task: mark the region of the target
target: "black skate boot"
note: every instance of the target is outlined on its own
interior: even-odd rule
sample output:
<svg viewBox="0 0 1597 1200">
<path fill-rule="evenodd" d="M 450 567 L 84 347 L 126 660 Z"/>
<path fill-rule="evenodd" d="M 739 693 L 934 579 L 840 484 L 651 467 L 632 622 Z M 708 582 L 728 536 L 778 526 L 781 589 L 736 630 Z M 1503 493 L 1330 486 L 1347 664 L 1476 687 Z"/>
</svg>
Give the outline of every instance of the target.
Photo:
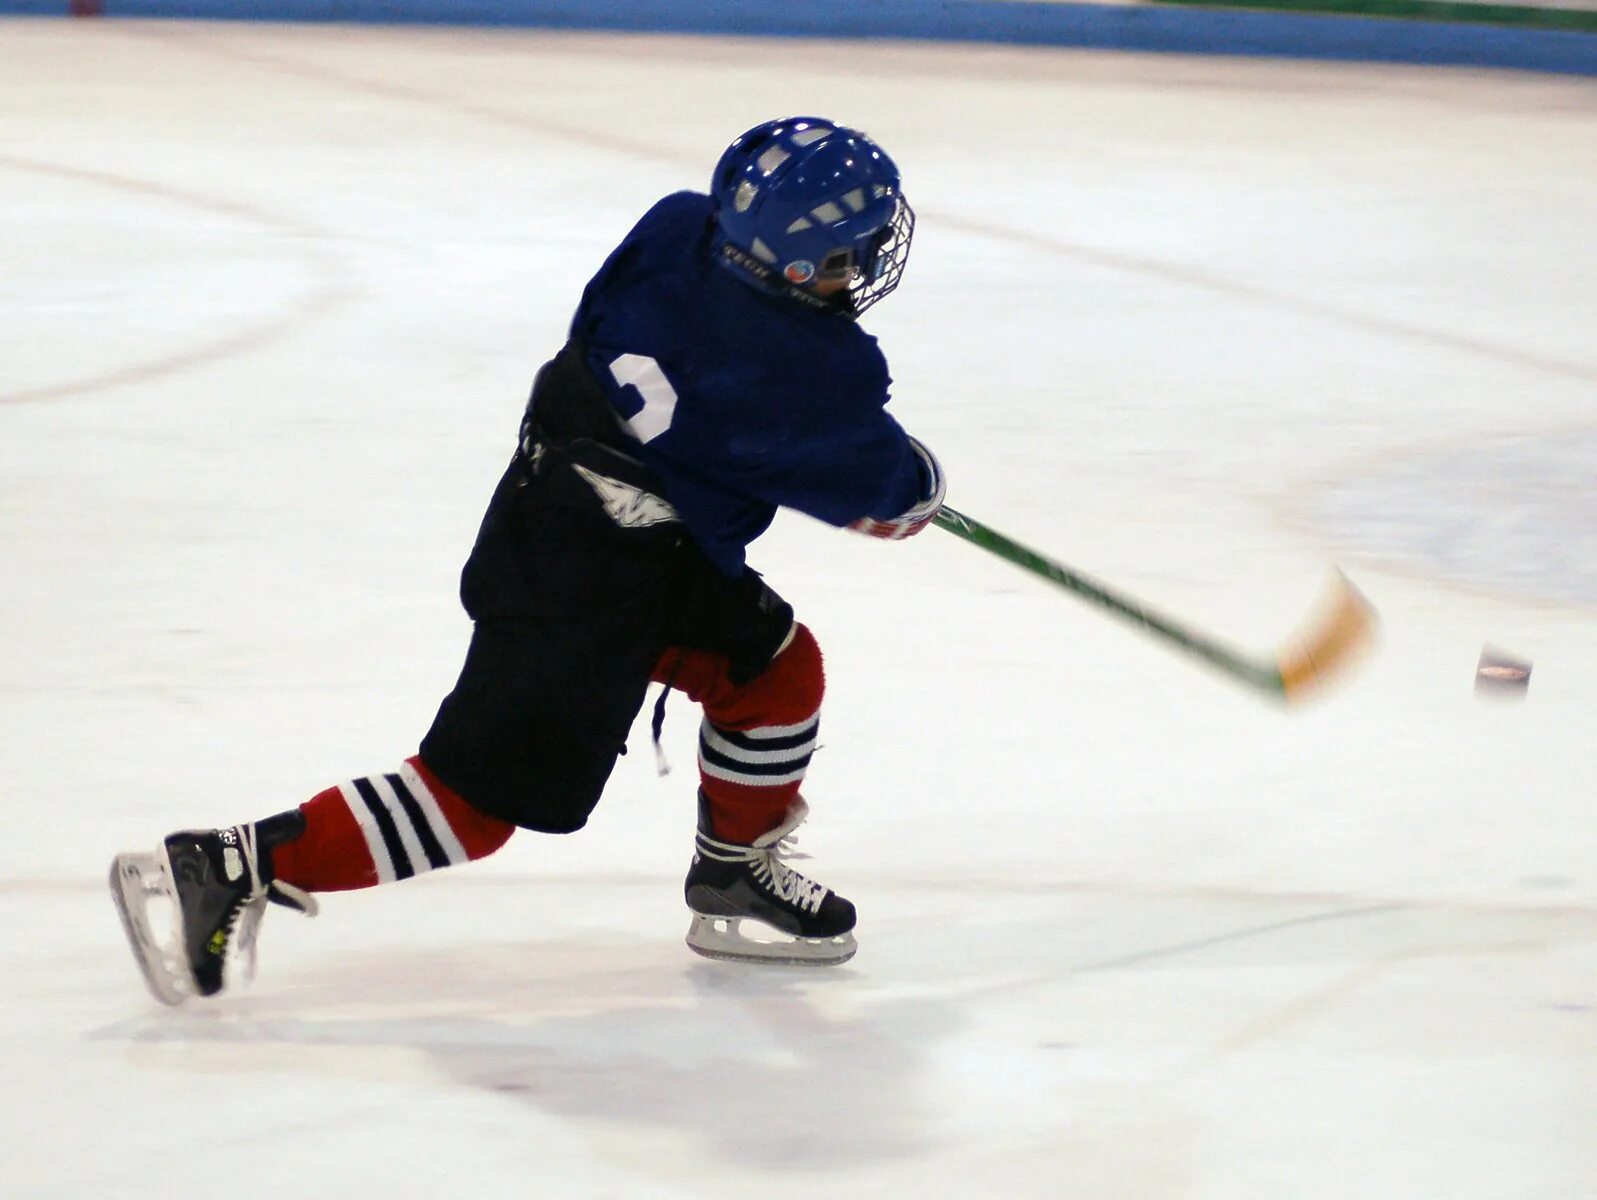
<svg viewBox="0 0 1597 1200">
<path fill-rule="evenodd" d="M 728 843 L 714 838 L 706 801 L 701 792 L 699 825 L 694 858 L 685 882 L 685 899 L 694 916 L 686 938 L 689 947 L 706 958 L 822 965 L 837 965 L 850 959 L 858 948 L 852 933 L 857 918 L 853 904 L 788 867 L 784 860 L 796 829 L 809 813 L 803 800 L 796 801 L 785 823 L 749 844 Z M 751 939 L 740 930 L 743 919 L 753 919 L 784 939 L 771 941 Z"/>
<path fill-rule="evenodd" d="M 173 1006 L 194 995 L 211 996 L 223 990 L 227 965 L 242 953 L 246 958 L 246 978 L 253 978 L 257 929 L 268 900 L 314 917 L 318 908 L 312 895 L 272 878 L 270 849 L 298 837 L 304 827 L 304 816 L 296 810 L 264 821 L 215 830 L 186 830 L 169 835 L 153 853 L 118 855 L 111 869 L 111 889 L 133 951 L 154 997 Z M 150 924 L 149 901 L 156 896 L 171 902 L 173 934 L 164 944 L 156 938 Z"/>
</svg>

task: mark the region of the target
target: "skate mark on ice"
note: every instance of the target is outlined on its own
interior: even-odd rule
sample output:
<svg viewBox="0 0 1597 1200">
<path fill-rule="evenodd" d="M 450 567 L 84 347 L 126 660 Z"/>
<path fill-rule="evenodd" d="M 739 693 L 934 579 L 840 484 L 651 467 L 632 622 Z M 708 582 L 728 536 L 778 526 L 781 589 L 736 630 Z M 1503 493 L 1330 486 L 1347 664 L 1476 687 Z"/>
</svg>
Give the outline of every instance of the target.
<svg viewBox="0 0 1597 1200">
<path fill-rule="evenodd" d="M 259 350 L 283 340 L 352 300 L 356 294 L 328 255 L 300 247 L 297 256 L 311 278 L 309 289 L 285 310 L 218 337 L 202 339 L 183 349 L 115 369 L 0 393 L 0 406 L 61 399 L 148 381 Z M 0 169 L 42 175 L 151 198 L 212 216 L 221 216 L 269 231 L 274 237 L 291 239 L 294 243 L 331 238 L 328 232 L 285 215 L 234 199 L 209 196 L 160 182 L 89 168 L 36 160 L 0 152 Z"/>
<path fill-rule="evenodd" d="M 1357 907 L 1312 914 L 1243 927 L 1223 933 L 1082 964 L 1071 968 L 1072 973 L 1085 973 L 1116 970 L 1202 951 L 1218 946 L 1249 940 L 1277 932 L 1335 921 L 1348 920 L 1402 911 L 1409 906 L 1399 903 L 1376 903 Z"/>
<path fill-rule="evenodd" d="M 1075 242 L 1029 230 L 1011 228 L 935 210 L 926 210 L 922 219 L 965 234 L 992 239 L 1115 272 L 1223 295 L 1276 312 L 1291 311 L 1316 320 L 1383 336 L 1404 339 L 1530 369 L 1557 377 L 1597 383 L 1597 365 L 1538 354 L 1524 348 L 1324 302 L 1298 291 L 1274 288 L 1165 260 Z M 646 139 L 626 137 L 601 124 L 585 127 L 559 122 L 539 114 L 519 112 L 412 85 L 354 76 L 325 64 L 308 64 L 280 52 L 242 51 L 190 30 L 138 31 L 165 40 L 181 40 L 208 53 L 248 63 L 264 69 L 387 98 L 563 141 L 581 148 L 617 154 L 630 161 L 646 161 L 664 166 L 701 168 L 699 148 L 679 152 Z"/>
<path fill-rule="evenodd" d="M 1550 903 L 1492 899 L 1458 899 L 1347 894 L 1332 892 L 1288 890 L 1273 891 L 1206 885 L 1184 887 L 1084 880 L 1000 880 L 985 876 L 962 878 L 948 873 L 924 877 L 897 875 L 880 877 L 871 890 L 879 894 L 926 892 L 1029 896 L 1078 895 L 1150 900 L 1193 900 L 1269 904 L 1295 903 L 1341 907 L 1337 911 L 1406 911 L 1457 914 L 1484 918 L 1515 917 L 1597 921 L 1597 902 Z M 680 876 L 641 872 L 608 872 L 591 876 L 461 875 L 426 880 L 425 886 L 442 889 L 542 889 L 590 891 L 596 886 L 671 890 L 680 887 Z M 97 874 L 78 876 L 15 876 L 0 880 L 0 895 L 45 895 L 100 894 L 104 886 Z M 1323 921 L 1336 914 L 1322 914 L 1296 921 Z"/>
</svg>

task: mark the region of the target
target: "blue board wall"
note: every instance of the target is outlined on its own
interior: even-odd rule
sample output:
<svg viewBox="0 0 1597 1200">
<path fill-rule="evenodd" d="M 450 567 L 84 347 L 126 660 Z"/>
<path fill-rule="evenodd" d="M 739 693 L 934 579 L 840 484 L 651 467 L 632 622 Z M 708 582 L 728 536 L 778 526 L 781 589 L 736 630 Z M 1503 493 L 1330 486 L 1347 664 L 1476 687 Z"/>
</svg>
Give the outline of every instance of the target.
<svg viewBox="0 0 1597 1200">
<path fill-rule="evenodd" d="M 763 0 L 78 0 L 0 0 L 0 14 L 66 15 L 91 11 L 106 17 L 443 24 L 776 37 L 880 38 L 1009 43 L 1107 49 L 1507 68 L 1587 75 L 1597 74 L 1597 34 L 1506 27 L 1237 10 L 1083 3 L 1040 3 L 1017 0 L 806 0 L 798 5 Z"/>
</svg>

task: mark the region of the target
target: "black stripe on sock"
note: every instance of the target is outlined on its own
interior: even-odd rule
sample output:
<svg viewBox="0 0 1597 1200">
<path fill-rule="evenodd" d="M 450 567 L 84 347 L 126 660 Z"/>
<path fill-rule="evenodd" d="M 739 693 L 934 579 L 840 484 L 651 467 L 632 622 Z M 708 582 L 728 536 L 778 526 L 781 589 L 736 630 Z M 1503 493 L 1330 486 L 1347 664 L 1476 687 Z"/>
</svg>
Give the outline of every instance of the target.
<svg viewBox="0 0 1597 1200">
<path fill-rule="evenodd" d="M 394 866 L 396 879 L 405 879 L 413 876 L 415 871 L 400 836 L 392 815 L 382 801 L 370 779 L 362 778 L 352 781 L 354 786 L 374 818 Z"/>
<path fill-rule="evenodd" d="M 432 828 L 418 801 L 398 774 L 388 774 L 384 777 L 391 787 L 414 828 L 431 868 L 435 869 L 450 866 L 451 861 Z"/>
<path fill-rule="evenodd" d="M 806 768 L 813 755 L 807 753 L 788 759 L 772 762 L 754 762 L 732 757 L 711 747 L 702 735 L 699 747 L 700 755 L 706 762 L 735 773 L 754 776 L 782 776 Z"/>
</svg>

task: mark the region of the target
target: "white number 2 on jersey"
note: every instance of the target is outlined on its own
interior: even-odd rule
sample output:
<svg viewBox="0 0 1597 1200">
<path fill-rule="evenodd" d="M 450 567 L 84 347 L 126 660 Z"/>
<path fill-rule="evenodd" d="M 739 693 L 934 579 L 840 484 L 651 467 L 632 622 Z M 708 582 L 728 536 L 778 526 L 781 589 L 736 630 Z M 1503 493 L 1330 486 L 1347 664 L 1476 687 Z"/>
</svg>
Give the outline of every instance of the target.
<svg viewBox="0 0 1597 1200">
<path fill-rule="evenodd" d="M 651 357 L 627 353 L 617 357 L 610 365 L 610 371 L 619 386 L 634 386 L 643 399 L 643 408 L 625 423 L 642 443 L 646 443 L 666 432 L 671 425 L 678 396 L 656 360 Z"/>
</svg>

